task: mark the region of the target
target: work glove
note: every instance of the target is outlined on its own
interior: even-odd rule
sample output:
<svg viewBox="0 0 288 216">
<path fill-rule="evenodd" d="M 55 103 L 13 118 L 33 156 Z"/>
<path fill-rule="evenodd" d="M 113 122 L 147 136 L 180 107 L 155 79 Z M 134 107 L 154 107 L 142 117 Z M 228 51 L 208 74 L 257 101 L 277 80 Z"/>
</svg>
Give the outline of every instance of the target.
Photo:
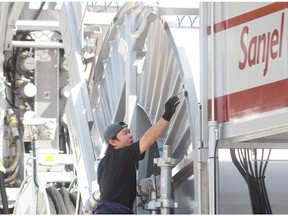
<svg viewBox="0 0 288 216">
<path fill-rule="evenodd" d="M 172 96 L 165 104 L 165 111 L 162 117 L 163 118 L 168 121 L 170 121 L 170 120 L 174 114 L 176 110 L 176 108 L 179 104 L 180 102 L 178 97 L 176 96 Z"/>
<path fill-rule="evenodd" d="M 86 201 L 82 207 L 82 210 L 84 214 L 93 214 L 93 212 L 95 209 L 97 205 L 98 200 L 99 198 L 97 192 L 94 192 Z"/>
<path fill-rule="evenodd" d="M 88 198 L 82 207 L 82 210 L 84 214 L 92 214 L 93 212 L 96 207 L 96 205 L 94 209 L 93 206 L 91 205 L 93 205 L 90 201 L 90 197 L 89 200 Z"/>
</svg>

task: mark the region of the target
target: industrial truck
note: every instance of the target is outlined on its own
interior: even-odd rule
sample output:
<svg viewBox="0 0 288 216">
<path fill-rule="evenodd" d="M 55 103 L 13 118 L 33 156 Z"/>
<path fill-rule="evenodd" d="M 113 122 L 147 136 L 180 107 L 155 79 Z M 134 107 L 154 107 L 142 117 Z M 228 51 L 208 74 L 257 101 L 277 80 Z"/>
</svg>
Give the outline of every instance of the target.
<svg viewBox="0 0 288 216">
<path fill-rule="evenodd" d="M 0 23 L 1 27 L 0 48 L 0 189 L 1 196 L 0 212 L 4 214 L 87 214 L 85 203 L 95 204 L 100 192 L 97 182 L 97 167 L 108 145 L 104 142 L 103 132 L 108 125 L 117 121 L 125 121 L 129 126 L 135 140 L 139 139 L 148 128 L 161 117 L 165 101 L 174 94 L 180 97 L 179 108 L 166 131 L 146 153 L 145 159 L 140 162 L 137 174 L 137 195 L 133 211 L 138 214 L 216 214 L 287 213 L 288 191 L 285 180 L 288 176 L 287 165 L 288 114 L 287 105 L 287 13 L 288 4 L 284 2 L 196 2 L 168 1 L 96 2 L 90 1 L 56 2 L 0 2 Z"/>
</svg>

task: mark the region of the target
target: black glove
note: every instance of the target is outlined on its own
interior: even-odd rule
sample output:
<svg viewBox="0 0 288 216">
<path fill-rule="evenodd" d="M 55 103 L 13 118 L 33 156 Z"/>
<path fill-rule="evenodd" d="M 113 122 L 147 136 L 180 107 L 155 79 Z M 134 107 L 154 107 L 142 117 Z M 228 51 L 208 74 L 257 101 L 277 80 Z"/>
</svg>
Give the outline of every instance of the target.
<svg viewBox="0 0 288 216">
<path fill-rule="evenodd" d="M 162 117 L 163 118 L 168 121 L 170 121 L 170 120 L 175 112 L 176 111 L 176 107 L 178 106 L 180 102 L 178 97 L 176 96 L 172 96 L 165 104 L 165 111 Z"/>
</svg>

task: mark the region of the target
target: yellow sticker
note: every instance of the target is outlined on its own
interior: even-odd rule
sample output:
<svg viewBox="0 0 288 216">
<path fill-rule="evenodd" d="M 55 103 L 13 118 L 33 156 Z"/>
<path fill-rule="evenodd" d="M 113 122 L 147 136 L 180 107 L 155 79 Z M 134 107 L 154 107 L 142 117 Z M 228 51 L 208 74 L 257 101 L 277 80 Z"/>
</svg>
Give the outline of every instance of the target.
<svg viewBox="0 0 288 216">
<path fill-rule="evenodd" d="M 47 155 L 49 156 L 46 156 L 45 160 L 46 158 L 46 162 L 54 162 L 55 158 L 55 157 L 51 155 Z"/>
</svg>

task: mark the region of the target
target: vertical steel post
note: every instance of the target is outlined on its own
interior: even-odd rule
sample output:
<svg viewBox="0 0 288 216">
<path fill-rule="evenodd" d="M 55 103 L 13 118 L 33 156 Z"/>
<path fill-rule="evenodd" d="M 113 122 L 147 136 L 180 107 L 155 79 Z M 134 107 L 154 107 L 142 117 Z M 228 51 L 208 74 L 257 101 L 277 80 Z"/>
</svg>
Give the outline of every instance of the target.
<svg viewBox="0 0 288 216">
<path fill-rule="evenodd" d="M 218 151 L 217 147 L 218 133 L 218 123 L 215 121 L 210 121 L 209 124 L 209 151 L 208 166 L 208 170 L 209 174 L 208 175 L 209 183 L 208 188 L 209 186 L 209 214 L 217 214 L 219 209 L 218 204 L 218 182 L 219 184 L 218 177 Z"/>
<path fill-rule="evenodd" d="M 199 7 L 200 25 L 200 88 L 200 99 L 201 111 L 198 111 L 201 115 L 199 122 L 200 133 L 200 137 L 197 141 L 197 158 L 196 175 L 197 195 L 196 199 L 198 206 L 198 214 L 208 214 L 209 210 L 209 188 L 207 187 L 208 175 L 208 166 L 207 162 L 208 158 L 209 138 L 208 115 L 209 87 L 209 78 L 208 67 L 210 63 L 209 61 L 208 48 L 208 35 L 209 11 L 209 2 L 201 2 Z"/>
<path fill-rule="evenodd" d="M 218 159 L 217 155 L 218 151 L 217 149 L 218 131 L 218 123 L 215 118 L 215 79 L 215 53 L 214 35 L 214 2 L 210 2 L 210 15 L 211 37 L 211 48 L 210 46 L 211 54 L 211 92 L 211 119 L 208 123 L 208 129 L 209 135 L 208 144 L 208 155 L 209 153 L 208 166 L 209 198 L 209 214 L 216 214 L 218 211 L 218 173 Z"/>
<path fill-rule="evenodd" d="M 33 128 L 32 133 L 33 131 L 32 149 L 32 153 L 33 169 L 33 180 L 36 187 L 39 188 L 38 177 L 38 156 L 36 146 L 37 148 L 36 144 L 38 137 L 38 131 L 36 126 L 34 125 L 31 127 Z"/>
</svg>

